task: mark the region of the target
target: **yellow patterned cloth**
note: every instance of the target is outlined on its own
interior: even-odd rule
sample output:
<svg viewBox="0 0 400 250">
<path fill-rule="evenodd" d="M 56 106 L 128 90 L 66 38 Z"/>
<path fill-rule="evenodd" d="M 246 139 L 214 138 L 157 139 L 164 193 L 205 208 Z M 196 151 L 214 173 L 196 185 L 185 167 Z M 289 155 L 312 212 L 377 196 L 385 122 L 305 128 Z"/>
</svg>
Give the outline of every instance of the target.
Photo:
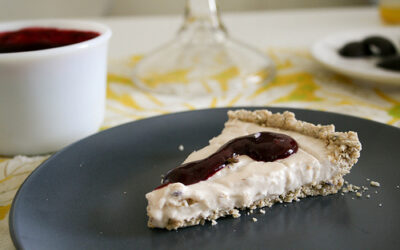
<svg viewBox="0 0 400 250">
<path fill-rule="evenodd" d="M 366 118 L 400 127 L 400 89 L 371 86 L 358 84 L 347 78 L 325 70 L 315 62 L 307 51 L 297 50 L 275 49 L 267 52 L 277 65 L 277 75 L 272 83 L 247 86 L 243 85 L 242 89 L 229 89 L 229 83 L 236 75 L 235 70 L 228 71 L 215 77 L 221 88 L 218 93 L 214 93 L 212 88 L 207 89 L 209 95 L 195 98 L 186 96 L 176 96 L 156 94 L 140 90 L 130 78 L 133 66 L 140 60 L 141 56 L 134 56 L 122 60 L 109 62 L 109 69 L 107 89 L 107 99 L 106 116 L 102 129 L 106 129 L 120 124 L 148 117 L 174 112 L 207 108 L 237 106 L 272 106 L 291 107 L 322 110 L 343 113 Z M 18 188 L 29 174 L 49 156 L 28 157 L 18 156 L 13 158 L 0 158 L 0 249 L 8 249 L 13 248 L 8 231 L 8 214 L 12 200 Z"/>
</svg>

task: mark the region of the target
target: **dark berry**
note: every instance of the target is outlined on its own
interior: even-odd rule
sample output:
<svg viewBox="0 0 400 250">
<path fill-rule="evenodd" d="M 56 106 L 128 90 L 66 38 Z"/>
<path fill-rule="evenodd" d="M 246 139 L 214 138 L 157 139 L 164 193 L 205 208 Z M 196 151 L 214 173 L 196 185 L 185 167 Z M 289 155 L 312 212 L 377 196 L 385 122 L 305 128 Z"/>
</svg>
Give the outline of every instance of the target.
<svg viewBox="0 0 400 250">
<path fill-rule="evenodd" d="M 368 56 L 371 54 L 369 50 L 367 45 L 361 42 L 351 42 L 346 44 L 339 50 L 339 54 L 345 57 L 363 57 Z"/>
<path fill-rule="evenodd" d="M 396 55 L 397 51 L 393 43 L 389 40 L 383 37 L 377 36 L 371 36 L 366 38 L 361 42 L 366 45 L 371 54 L 375 56 L 389 56 Z"/>
<path fill-rule="evenodd" d="M 396 71 L 400 71 L 400 55 L 397 55 L 392 57 L 386 58 L 382 60 L 378 63 L 377 64 L 378 67 L 383 68 L 389 70 Z"/>
</svg>

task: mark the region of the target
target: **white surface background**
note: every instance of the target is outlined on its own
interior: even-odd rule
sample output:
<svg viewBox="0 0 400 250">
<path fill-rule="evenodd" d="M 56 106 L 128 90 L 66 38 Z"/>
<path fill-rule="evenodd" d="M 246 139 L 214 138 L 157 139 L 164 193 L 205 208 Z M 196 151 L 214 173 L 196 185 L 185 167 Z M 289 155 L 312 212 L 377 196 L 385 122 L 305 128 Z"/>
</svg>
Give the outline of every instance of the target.
<svg viewBox="0 0 400 250">
<path fill-rule="evenodd" d="M 380 21 L 378 9 L 373 7 L 357 8 L 341 8 L 315 9 L 283 11 L 279 10 L 273 11 L 231 13 L 222 15 L 222 19 L 231 35 L 233 37 L 264 50 L 269 47 L 282 48 L 288 47 L 305 48 L 309 48 L 313 42 L 322 37 L 338 32 L 350 30 L 381 27 L 384 24 Z M 172 39 L 182 22 L 181 14 L 173 16 L 139 17 L 109 17 L 97 19 L 97 20 L 111 27 L 113 31 L 113 35 L 110 46 L 110 58 L 119 58 L 132 54 L 145 53 L 166 42 Z"/>
<path fill-rule="evenodd" d="M 56 18 L 65 17 L 85 17 L 92 16 L 149 15 L 172 14 L 178 14 L 183 13 L 185 0 L 0 0 L 0 20 L 7 20 L 56 17 Z M 229 11 L 240 11 L 263 10 L 298 8 L 313 8 L 335 6 L 354 6 L 367 5 L 375 2 L 378 0 L 218 0 L 219 5 L 224 12 Z"/>
</svg>

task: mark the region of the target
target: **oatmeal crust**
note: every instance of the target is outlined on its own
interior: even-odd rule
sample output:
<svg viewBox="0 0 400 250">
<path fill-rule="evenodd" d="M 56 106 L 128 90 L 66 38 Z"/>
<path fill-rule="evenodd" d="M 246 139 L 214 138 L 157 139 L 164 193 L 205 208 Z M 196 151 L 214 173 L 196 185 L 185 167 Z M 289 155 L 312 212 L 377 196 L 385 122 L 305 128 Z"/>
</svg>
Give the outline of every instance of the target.
<svg viewBox="0 0 400 250">
<path fill-rule="evenodd" d="M 331 180 L 318 183 L 313 183 L 305 185 L 297 189 L 275 197 L 271 197 L 256 201 L 249 206 L 243 206 L 221 211 L 218 210 L 212 211 L 212 215 L 205 218 L 203 217 L 192 218 L 188 220 L 181 221 L 170 219 L 167 224 L 166 229 L 173 230 L 178 228 L 201 224 L 203 225 L 206 221 L 212 221 L 224 216 L 231 215 L 235 218 L 241 217 L 238 209 L 252 209 L 266 207 L 271 207 L 274 203 L 279 203 L 296 201 L 307 196 L 313 196 L 320 195 L 324 196 L 336 193 L 340 190 L 344 183 L 343 176 L 350 172 L 351 167 L 356 163 L 360 155 L 361 145 L 358 139 L 357 133 L 352 131 L 346 132 L 335 132 L 335 125 L 316 125 L 306 122 L 297 120 L 292 112 L 277 113 L 273 113 L 267 110 L 258 110 L 254 111 L 240 110 L 228 112 L 229 121 L 237 120 L 254 123 L 266 127 L 270 127 L 297 132 L 312 137 L 319 139 L 324 141 L 328 150 L 328 156 L 330 161 L 340 167 L 340 171 L 338 175 L 333 177 Z M 152 218 L 150 217 L 148 223 L 148 227 L 154 227 L 152 224 Z"/>
</svg>

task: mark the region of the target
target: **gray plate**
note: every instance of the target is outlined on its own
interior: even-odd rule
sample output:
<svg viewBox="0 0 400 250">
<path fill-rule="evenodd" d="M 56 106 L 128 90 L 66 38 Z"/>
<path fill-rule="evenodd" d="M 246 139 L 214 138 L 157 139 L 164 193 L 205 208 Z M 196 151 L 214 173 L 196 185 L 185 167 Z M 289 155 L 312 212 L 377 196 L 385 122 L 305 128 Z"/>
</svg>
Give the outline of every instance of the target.
<svg viewBox="0 0 400 250">
<path fill-rule="evenodd" d="M 34 171 L 21 187 L 14 201 L 10 215 L 10 230 L 14 244 L 21 249 L 190 249 L 198 248 L 213 249 L 398 249 L 400 242 L 400 189 L 396 187 L 400 182 L 399 153 L 400 129 L 362 119 L 331 113 L 293 109 L 297 118 L 315 123 L 327 124 L 334 123 L 338 131 L 351 130 L 358 131 L 363 147 L 360 160 L 347 178 L 353 184 L 369 186 L 369 190 L 359 199 L 352 194 L 305 198 L 300 202 L 285 205 L 281 203 L 266 209 L 266 214 L 243 212 L 239 220 L 229 217 L 218 220 L 218 224 L 213 227 L 209 224 L 171 231 L 147 228 L 146 204 L 145 195 L 160 183 L 160 175 L 181 163 L 187 154 L 206 145 L 209 139 L 219 134 L 226 119 L 226 108 L 179 113 L 137 121 L 104 131 L 75 143 L 56 154 Z M 366 178 L 378 181 L 383 185 L 379 188 L 370 187 Z M 180 144 L 184 145 L 184 151 L 177 150 Z M 269 108 L 273 111 L 284 111 L 278 108 Z M 371 195 L 370 199 L 365 198 L 367 193 Z M 251 221 L 254 216 L 258 222 Z"/>
</svg>

